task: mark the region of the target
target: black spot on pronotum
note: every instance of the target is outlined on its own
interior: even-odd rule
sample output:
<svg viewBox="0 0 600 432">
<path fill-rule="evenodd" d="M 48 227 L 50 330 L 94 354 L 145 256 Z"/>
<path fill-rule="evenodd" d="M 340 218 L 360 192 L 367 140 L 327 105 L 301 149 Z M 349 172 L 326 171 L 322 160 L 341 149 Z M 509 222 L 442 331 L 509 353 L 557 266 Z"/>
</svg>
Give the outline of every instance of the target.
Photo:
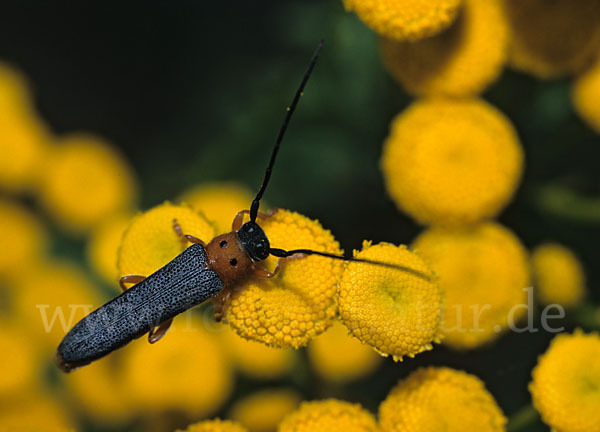
<svg viewBox="0 0 600 432">
<path fill-rule="evenodd" d="M 230 262 L 231 266 L 236 266 L 237 264 L 237 259 L 235 258 L 231 258 L 229 262 Z"/>
<path fill-rule="evenodd" d="M 227 246 L 227 242 L 226 240 L 222 240 L 220 243 L 220 247 L 223 248 L 226 246 Z"/>
</svg>

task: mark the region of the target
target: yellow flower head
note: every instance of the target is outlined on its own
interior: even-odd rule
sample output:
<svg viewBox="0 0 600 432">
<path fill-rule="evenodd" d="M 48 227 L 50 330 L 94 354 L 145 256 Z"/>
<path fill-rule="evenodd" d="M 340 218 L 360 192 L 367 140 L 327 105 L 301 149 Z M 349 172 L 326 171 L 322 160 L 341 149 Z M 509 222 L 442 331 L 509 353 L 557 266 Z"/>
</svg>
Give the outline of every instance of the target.
<svg viewBox="0 0 600 432">
<path fill-rule="evenodd" d="M 425 224 L 464 225 L 495 216 L 510 200 L 519 182 L 523 166 L 523 153 L 513 127 L 504 115 L 482 100 L 434 100 L 418 101 L 392 121 L 390 134 L 385 142 L 381 164 L 388 192 L 399 208 L 405 211 L 419 222 Z"/>
<path fill-rule="evenodd" d="M 571 97 L 575 108 L 583 120 L 593 129 L 600 134 L 600 105 L 597 103 L 600 98 L 600 60 L 593 67 L 577 78 L 572 87 Z"/>
<path fill-rule="evenodd" d="M 596 431 L 600 422 L 600 361 L 600 337 L 598 333 L 585 334 L 579 330 L 572 334 L 562 334 L 555 337 L 547 351 L 539 358 L 538 363 L 532 372 L 533 380 L 529 386 L 535 408 L 540 412 L 543 420 L 555 430 L 562 432 L 585 432 Z"/>
<path fill-rule="evenodd" d="M 328 380 L 341 382 L 352 380 L 366 376 L 373 372 L 380 363 L 382 358 L 371 348 L 349 334 L 348 329 L 339 322 L 335 322 L 332 327 L 309 343 L 307 353 L 312 367 L 319 375 Z"/>
<path fill-rule="evenodd" d="M 442 296 L 437 281 L 421 258 L 403 246 L 382 243 L 371 247 L 370 242 L 364 242 L 362 252 L 355 253 L 355 257 L 399 265 L 429 276 L 429 280 L 406 271 L 369 264 L 352 262 L 348 263 L 340 285 L 339 300 L 340 319 L 355 337 L 384 355 L 392 355 L 396 361 L 406 355 L 410 357 L 432 348 L 432 342 L 439 342 L 440 331 L 439 327 L 442 317 Z"/>
<path fill-rule="evenodd" d="M 295 390 L 285 389 L 268 389 L 258 391 L 240 400 L 233 405 L 230 417 L 245 426 L 251 432 L 271 432 L 276 430 L 278 425 L 285 416 L 295 410 L 301 402 L 301 397 Z"/>
<path fill-rule="evenodd" d="M 230 182 L 225 183 L 209 183 L 196 186 L 183 193 L 179 200 L 180 201 L 189 205 L 196 211 L 200 211 L 211 221 L 215 223 L 218 235 L 231 231 L 233 219 L 239 211 L 250 208 L 250 205 L 254 197 L 253 193 L 246 187 L 236 183 Z M 264 203 L 261 206 L 264 212 L 265 207 Z"/>
<path fill-rule="evenodd" d="M 173 227 L 173 220 L 176 219 L 182 230 L 182 234 L 189 234 L 201 239 L 207 243 L 215 236 L 214 228 L 207 219 L 186 206 L 178 206 L 167 202 L 136 216 L 123 236 L 118 254 L 118 269 L 121 276 L 134 274 L 148 276 L 166 264 L 182 252 L 190 244 L 181 240 Z"/>
<path fill-rule="evenodd" d="M 18 204 L 7 200 L 0 200 L 0 238 L 4 247 L 0 248 L 0 276 L 19 276 L 29 272 L 29 268 L 42 257 L 48 243 L 47 234 L 41 222 L 25 208 Z"/>
<path fill-rule="evenodd" d="M 222 405 L 231 392 L 233 381 L 232 369 L 221 346 L 214 336 L 191 315 L 175 320 L 167 334 L 157 344 L 150 344 L 143 338 L 132 343 L 125 349 L 123 369 L 125 388 L 134 389 L 132 397 L 141 412 L 178 410 L 197 417 L 205 416 L 214 412 Z"/>
<path fill-rule="evenodd" d="M 246 428 L 236 422 L 225 420 L 216 419 L 214 420 L 207 420 L 196 423 L 189 426 L 184 430 L 178 430 L 175 432 L 248 432 Z"/>
<path fill-rule="evenodd" d="M 238 288 L 233 294 L 229 305 L 226 311 L 225 318 L 238 333 L 245 338 L 262 342 L 273 347 L 298 347 L 306 345 L 310 339 L 321 333 L 331 324 L 336 312 L 337 285 L 341 277 L 343 266 L 341 261 L 323 257 L 310 256 L 300 258 L 288 259 L 279 275 L 269 280 L 252 279 Z M 285 210 L 280 210 L 264 221 L 259 221 L 266 234 L 272 247 L 288 250 L 302 248 L 337 254 L 342 253 L 332 234 L 317 222 L 297 213 Z M 277 259 L 271 256 L 265 264 L 272 270 Z"/>
<path fill-rule="evenodd" d="M 378 428 L 373 415 L 365 410 L 359 405 L 333 399 L 328 400 L 305 402 L 301 404 L 299 409 L 285 417 L 279 426 L 278 432 L 329 432 L 333 431 L 356 432 L 378 432 Z"/>
<path fill-rule="evenodd" d="M 26 332 L 12 322 L 2 319 L 0 323 L 2 330 L 0 333 L 0 345 L 4 354 L 0 358 L 0 370 L 4 371 L 0 376 L 0 400 L 5 400 L 18 393 L 26 389 L 34 388 L 41 366 L 38 355 Z"/>
<path fill-rule="evenodd" d="M 459 10 L 462 0 L 347 0 L 342 0 L 347 11 L 354 11 L 365 24 L 379 34 L 397 40 L 417 40 L 434 35 L 446 28 L 453 22 Z"/>
<path fill-rule="evenodd" d="M 561 245 L 553 243 L 548 243 L 538 246 L 532 253 L 532 265 L 536 291 L 535 292 L 541 302 L 545 304 L 559 304 L 567 308 L 576 307 L 581 303 L 585 294 L 585 277 L 582 265 L 572 251 Z"/>
<path fill-rule="evenodd" d="M 65 407 L 55 401 L 56 397 L 50 397 L 49 395 L 41 394 L 39 391 L 25 396 L 21 395 L 12 397 L 6 400 L 0 405 L 0 423 L 3 431 L 20 432 L 75 432 L 74 423 L 69 417 L 66 411 Z"/>
<path fill-rule="evenodd" d="M 418 95 L 433 96 L 437 95 L 452 96 L 471 96 L 479 93 L 499 76 L 507 57 L 508 27 L 499 0 L 465 0 L 460 15 L 450 28 L 432 37 L 413 42 L 398 42 L 384 37 L 381 44 L 383 60 L 392 76 L 400 82 L 408 92 Z"/>
<path fill-rule="evenodd" d="M 600 48 L 600 4 L 595 0 L 579 0 L 575 3 L 571 0 L 503 0 L 512 33 L 509 61 L 514 68 L 527 72 L 541 78 L 554 78 L 562 75 L 576 73 L 590 63 Z"/>
<path fill-rule="evenodd" d="M 8 109 L 13 110 L 19 113 L 30 113 L 32 106 L 31 96 L 29 92 L 28 84 L 22 73 L 10 65 L 0 61 L 0 112 L 4 112 Z"/>
<path fill-rule="evenodd" d="M 477 226 L 461 230 L 452 230 L 440 228 L 431 228 L 419 235 L 413 244 L 414 248 L 425 257 L 439 276 L 440 285 L 445 294 L 446 309 L 444 313 L 443 328 L 445 335 L 444 343 L 454 348 L 473 348 L 492 340 L 508 327 L 509 321 L 516 320 L 525 312 L 524 308 L 512 309 L 517 305 L 527 304 L 527 292 L 524 290 L 530 286 L 530 274 L 527 254 L 517 237 L 507 229 L 496 223 L 485 223 Z"/>
<path fill-rule="evenodd" d="M 379 411 L 380 424 L 382 432 L 436 432 L 440 431 L 453 432 L 471 431 L 486 432 L 505 432 L 506 419 L 493 397 L 485 388 L 484 383 L 474 375 L 444 367 L 438 368 L 430 367 L 418 369 L 395 386 L 385 400 L 380 404 Z"/>
<path fill-rule="evenodd" d="M 238 369 L 247 376 L 257 379 L 270 379 L 279 378 L 290 372 L 295 362 L 296 354 L 291 348 L 271 348 L 261 343 L 245 339 L 235 333 L 230 327 L 227 326 L 219 338 L 224 344 L 227 351 Z"/>
<path fill-rule="evenodd" d="M 41 188 L 41 199 L 48 212 L 65 228 L 74 232 L 87 231 L 108 217 L 135 206 L 136 196 L 136 183 L 131 169 L 117 150 L 101 139 L 88 135 L 79 134 L 64 138 L 54 150 L 46 163 Z"/>
</svg>

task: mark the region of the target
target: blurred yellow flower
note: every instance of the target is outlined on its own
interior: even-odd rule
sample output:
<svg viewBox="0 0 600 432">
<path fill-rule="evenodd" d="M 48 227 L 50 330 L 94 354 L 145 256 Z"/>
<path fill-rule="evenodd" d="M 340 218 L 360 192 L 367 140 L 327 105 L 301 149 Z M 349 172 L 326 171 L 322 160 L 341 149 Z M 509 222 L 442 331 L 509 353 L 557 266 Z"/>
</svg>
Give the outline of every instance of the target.
<svg viewBox="0 0 600 432">
<path fill-rule="evenodd" d="M 439 368 L 429 367 L 416 370 L 396 385 L 379 407 L 379 418 L 382 432 L 457 432 L 470 431 L 485 432 L 505 432 L 506 419 L 493 397 L 485 388 L 484 383 L 474 375 L 444 367 Z"/>
<path fill-rule="evenodd" d="M 175 432 L 249 432 L 243 426 L 235 422 L 228 420 L 224 420 L 217 419 L 213 420 L 207 420 L 196 423 L 189 426 L 184 430 L 178 430 Z"/>
<path fill-rule="evenodd" d="M 509 120 L 500 112 L 480 99 L 455 100 L 433 99 L 418 101 L 393 120 L 390 133 L 385 142 L 381 164 L 388 192 L 398 207 L 423 224 L 464 225 L 495 216 L 509 201 L 517 188 L 523 167 L 523 153 L 517 136 Z"/>
<path fill-rule="evenodd" d="M 349 11 L 354 11 L 367 26 L 376 32 L 384 36 L 398 40 L 417 40 L 434 35 L 449 26 L 455 19 L 461 5 L 462 0 L 354 0 L 343 0 L 344 7 Z"/>
<path fill-rule="evenodd" d="M 247 376 L 257 379 L 272 379 L 282 377 L 290 372 L 295 362 L 296 354 L 294 350 L 290 348 L 272 348 L 267 346 L 262 343 L 244 339 L 236 333 L 229 327 L 224 327 L 224 331 L 219 336 L 220 341 L 222 341 L 227 351 L 238 369 Z"/>
<path fill-rule="evenodd" d="M 201 211 L 208 219 L 216 224 L 216 235 L 232 231 L 232 222 L 237 213 L 245 209 L 249 209 L 254 196 L 252 192 L 243 185 L 232 182 L 224 182 L 220 183 L 207 183 L 196 186 L 184 192 L 178 200 L 190 206 L 196 211 Z M 261 203 L 261 209 L 266 209 L 264 203 Z"/>
<path fill-rule="evenodd" d="M 214 228 L 207 219 L 186 206 L 178 206 L 167 202 L 136 216 L 123 236 L 118 255 L 118 267 L 120 276 L 134 274 L 148 276 L 166 264 L 182 252 L 189 244 L 182 241 L 173 228 L 173 222 L 175 218 L 181 227 L 183 234 L 193 235 L 208 243 L 215 235 Z"/>
<path fill-rule="evenodd" d="M 342 274 L 343 266 L 342 261 L 316 256 L 288 259 L 279 275 L 269 280 L 259 280 L 254 278 L 234 291 L 225 318 L 238 334 L 248 339 L 259 341 L 273 347 L 298 347 L 306 345 L 310 339 L 324 331 L 331 323 L 336 313 L 336 302 L 337 286 Z M 299 248 L 306 248 L 336 254 L 342 253 L 337 242 L 329 231 L 324 229 L 319 223 L 297 213 L 285 210 L 280 210 L 264 221 L 259 221 L 273 247 L 287 250 Z M 267 261 L 266 265 L 273 269 L 277 259 L 271 256 Z"/>
<path fill-rule="evenodd" d="M 117 150 L 102 139 L 90 135 L 74 134 L 62 139 L 46 161 L 42 176 L 40 198 L 47 211 L 68 231 L 78 233 L 87 231 L 112 215 L 135 207 L 137 199 L 137 185 L 132 169 Z"/>
<path fill-rule="evenodd" d="M 533 250 L 531 260 L 537 298 L 544 304 L 559 304 L 566 308 L 572 308 L 578 306 L 582 301 L 585 295 L 585 276 L 581 263 L 571 250 L 559 244 L 553 243 L 547 243 L 538 246 Z"/>
<path fill-rule="evenodd" d="M 413 357 L 417 354 L 432 349 L 432 343 L 440 341 L 440 323 L 442 319 L 443 301 L 438 284 L 431 271 L 420 257 L 410 251 L 406 247 L 383 243 L 373 246 L 368 242 L 364 242 L 362 252 L 355 253 L 355 257 L 399 265 L 430 276 L 428 280 L 408 272 L 376 265 L 352 262 L 348 263 L 340 285 L 339 298 L 340 319 L 355 337 L 384 355 L 392 355 L 395 360 L 402 360 L 403 356 Z"/>
<path fill-rule="evenodd" d="M 143 338 L 132 343 L 124 350 L 123 369 L 123 381 L 126 388 L 135 389 L 132 397 L 141 412 L 152 411 L 181 411 L 197 417 L 202 417 L 213 413 L 225 402 L 231 391 L 233 383 L 232 369 L 222 347 L 213 335 L 190 314 L 176 318 L 168 333 L 157 344 L 150 344 Z"/>
<path fill-rule="evenodd" d="M 333 399 L 319 401 L 303 402 L 297 410 L 286 416 L 279 426 L 278 432 L 330 432 L 334 431 L 353 432 L 377 432 L 378 428 L 374 416 L 359 405 Z"/>
<path fill-rule="evenodd" d="M 0 335 L 0 346 L 3 353 L 0 357 L 0 370 L 4 372 L 0 376 L 0 400 L 8 399 L 16 394 L 25 390 L 34 389 L 38 378 L 38 374 L 41 374 L 41 366 L 40 357 L 36 350 L 27 333 L 22 330 L 20 326 L 3 318 L 0 321 L 1 330 Z"/>
<path fill-rule="evenodd" d="M 311 367 L 322 377 L 328 380 L 341 382 L 352 380 L 366 376 L 373 372 L 381 362 L 382 358 L 370 347 L 349 334 L 349 330 L 342 324 L 336 321 L 326 332 L 310 341 L 307 352 Z"/>
<path fill-rule="evenodd" d="M 574 83 L 572 88 L 571 97 L 575 108 L 583 120 L 595 131 L 600 134 L 600 107 L 598 103 L 600 99 L 600 60 L 595 65 L 577 78 Z"/>
<path fill-rule="evenodd" d="M 233 406 L 230 412 L 230 417 L 239 422 L 251 432 L 273 432 L 277 430 L 277 426 L 285 416 L 295 410 L 301 402 L 301 397 L 295 390 L 282 388 L 283 389 L 267 389 L 258 391 L 247 396 L 236 402 Z"/>
<path fill-rule="evenodd" d="M 538 363 L 532 372 L 533 380 L 529 386 L 535 408 L 540 412 L 543 420 L 555 430 L 562 432 L 585 432 L 598 431 L 600 423 L 600 361 L 600 337 L 598 333 L 585 334 L 578 329 L 574 334 L 562 334 L 555 337 L 547 351 L 538 359 Z"/>
<path fill-rule="evenodd" d="M 512 33 L 509 61 L 514 68 L 527 72 L 541 78 L 552 78 L 580 71 L 592 61 L 600 48 L 600 3 L 595 0 L 579 0 L 575 3 L 571 0 L 503 0 Z"/>
<path fill-rule="evenodd" d="M 497 79 L 507 59 L 508 29 L 505 17 L 499 0 L 465 0 L 461 12 L 450 28 L 432 37 L 413 42 L 398 42 L 384 37 L 381 42 L 383 60 L 390 74 L 402 84 L 406 90 L 413 94 L 429 96 L 439 95 L 450 96 L 472 96 L 481 92 L 491 83 Z"/>
<path fill-rule="evenodd" d="M 75 423 L 69 417 L 66 409 L 57 403 L 54 397 L 38 392 L 32 393 L 27 396 L 15 395 L 11 398 L 4 400 L 0 407 L 0 424 L 3 431 L 18 432 L 75 432 Z"/>
<path fill-rule="evenodd" d="M 518 320 L 526 309 L 513 307 L 527 303 L 527 292 L 524 290 L 530 286 L 530 273 L 527 253 L 516 236 L 507 229 L 497 223 L 485 223 L 468 229 L 454 230 L 439 228 L 431 228 L 418 235 L 412 246 L 426 258 L 438 275 L 441 288 L 445 293 L 446 307 L 442 326 L 445 333 L 444 343 L 454 348 L 468 349 L 473 348 L 497 338 L 501 331 L 508 327 L 509 322 Z"/>
<path fill-rule="evenodd" d="M 26 113 L 27 114 L 31 113 L 32 107 L 32 103 L 31 96 L 29 92 L 28 84 L 22 73 L 11 65 L 0 61 L 0 112 L 14 111 L 20 114 Z"/>
</svg>

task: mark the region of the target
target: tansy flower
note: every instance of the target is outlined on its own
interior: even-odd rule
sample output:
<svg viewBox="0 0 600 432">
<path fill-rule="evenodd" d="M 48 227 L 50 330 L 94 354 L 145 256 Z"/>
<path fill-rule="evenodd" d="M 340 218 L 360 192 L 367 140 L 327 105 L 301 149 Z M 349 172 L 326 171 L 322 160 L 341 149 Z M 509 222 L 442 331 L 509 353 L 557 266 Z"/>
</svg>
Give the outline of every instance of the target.
<svg viewBox="0 0 600 432">
<path fill-rule="evenodd" d="M 32 392 L 26 396 L 22 395 L 13 395 L 13 397 L 3 400 L 0 406 L 0 424 L 3 431 L 26 432 L 75 432 L 75 423 L 69 417 L 67 412 L 63 406 L 56 401 L 56 397 L 52 397 L 41 392 Z"/>
<path fill-rule="evenodd" d="M 318 374 L 328 380 L 341 382 L 356 379 L 371 374 L 380 363 L 382 358 L 371 348 L 349 334 L 349 330 L 342 324 L 336 321 L 326 332 L 312 340 L 308 346 L 307 354 L 312 367 Z"/>
<path fill-rule="evenodd" d="M 382 243 L 371 247 L 370 242 L 364 242 L 362 252 L 355 253 L 355 257 L 397 265 L 418 272 L 424 276 L 392 268 L 369 264 L 352 262 L 348 263 L 340 285 L 339 298 L 339 306 L 340 318 L 353 335 L 366 344 L 371 346 L 384 355 L 392 355 L 396 361 L 406 355 L 410 357 L 432 348 L 432 342 L 439 342 L 440 331 L 439 327 L 442 317 L 442 296 L 437 281 L 421 258 L 403 246 Z"/>
<path fill-rule="evenodd" d="M 238 334 L 248 339 L 259 341 L 273 347 L 298 347 L 306 345 L 310 339 L 324 331 L 331 323 L 335 316 L 337 287 L 342 271 L 343 265 L 341 261 L 323 257 L 311 256 L 299 258 L 287 259 L 282 271 L 274 278 L 267 280 L 254 278 L 241 286 L 232 295 L 231 301 L 226 311 L 225 318 Z M 285 210 L 279 210 L 272 216 L 263 221 L 259 221 L 269 240 L 272 247 L 288 250 L 302 248 L 337 254 L 342 253 L 332 234 L 318 223 L 297 213 Z M 272 270 L 277 260 L 275 257 L 270 257 L 265 264 Z"/>
<path fill-rule="evenodd" d="M 418 369 L 395 386 L 379 407 L 379 418 L 382 432 L 436 432 L 441 431 L 452 432 L 456 431 L 501 432 L 505 431 L 506 418 L 490 393 L 486 390 L 483 382 L 475 376 L 445 367 L 439 368 L 430 367 Z"/>
<path fill-rule="evenodd" d="M 250 190 L 244 186 L 231 182 L 224 182 L 222 183 L 210 183 L 199 185 L 190 189 L 183 193 L 179 200 L 180 201 L 191 206 L 196 211 L 200 211 L 211 221 L 215 223 L 216 227 L 216 234 L 221 234 L 231 231 L 233 219 L 240 210 L 249 209 L 254 196 Z M 261 206 L 264 212 L 265 207 L 264 203 Z"/>
<path fill-rule="evenodd" d="M 50 214 L 64 227 L 70 231 L 81 232 L 89 230 L 105 219 L 119 212 L 135 207 L 136 195 L 136 183 L 131 169 L 117 150 L 101 139 L 88 135 L 78 134 L 62 139 L 58 146 L 54 149 L 46 162 L 41 185 L 41 201 Z"/>
<path fill-rule="evenodd" d="M 243 426 L 238 423 L 228 420 L 224 420 L 217 419 L 213 420 L 207 420 L 199 422 L 189 426 L 184 430 L 178 430 L 175 432 L 249 432 Z"/>
<path fill-rule="evenodd" d="M 597 102 L 600 98 L 600 60 L 593 67 L 577 78 L 573 85 L 571 95 L 575 109 L 584 121 L 593 129 L 600 134 L 600 108 Z"/>
<path fill-rule="evenodd" d="M 434 99 L 416 102 L 393 120 L 390 133 L 385 142 L 381 164 L 388 192 L 398 207 L 423 224 L 463 225 L 495 216 L 510 200 L 519 182 L 523 166 L 523 153 L 514 129 L 506 117 L 490 105 L 480 99 L 460 100 L 438 100 Z"/>
<path fill-rule="evenodd" d="M 258 391 L 247 396 L 235 403 L 230 412 L 230 417 L 234 420 L 238 421 L 247 428 L 251 432 L 271 432 L 276 430 L 278 425 L 285 416 L 295 410 L 301 402 L 301 396 L 294 390 L 282 388 L 284 389 L 267 389 Z"/>
<path fill-rule="evenodd" d="M 40 367 L 39 356 L 29 338 L 26 332 L 12 322 L 2 319 L 0 323 L 2 330 L 0 333 L 0 345 L 4 354 L 0 356 L 0 368 L 3 372 L 0 376 L 0 400 L 8 399 L 12 396 L 25 389 L 33 389 L 37 380 Z"/>
<path fill-rule="evenodd" d="M 535 408 L 540 412 L 543 420 L 555 430 L 562 432 L 586 432 L 597 431 L 600 424 L 600 361 L 600 337 L 597 333 L 585 334 L 579 330 L 572 334 L 562 334 L 555 337 L 547 351 L 539 357 L 538 364 L 532 371 L 533 380 L 529 386 Z"/>
<path fill-rule="evenodd" d="M 243 373 L 248 376 L 257 379 L 272 379 L 281 377 L 287 374 L 292 369 L 297 354 L 290 348 L 271 348 L 259 342 L 247 340 L 238 335 L 229 327 L 224 327 L 224 331 L 219 336 L 219 340 L 223 342 L 226 350 L 229 354 L 236 367 Z"/>
<path fill-rule="evenodd" d="M 582 301 L 585 294 L 585 275 L 581 264 L 572 251 L 561 245 L 554 243 L 546 243 L 535 248 L 531 258 L 536 291 L 535 292 L 541 302 L 545 304 L 559 304 L 567 308 L 578 306 Z"/>
<path fill-rule="evenodd" d="M 199 323 L 198 319 L 189 314 L 186 321 L 183 317 L 175 320 L 167 334 L 157 344 L 150 344 L 143 338 L 132 343 L 124 350 L 123 369 L 124 388 L 136 389 L 131 396 L 141 412 L 154 411 L 169 411 L 178 410 L 197 417 L 202 417 L 212 413 L 220 407 L 230 394 L 233 382 L 232 369 L 221 346 L 212 334 Z"/>
<path fill-rule="evenodd" d="M 462 0 L 411 0 L 343 0 L 344 7 L 349 11 L 354 11 L 365 24 L 376 32 L 384 36 L 398 40 L 418 40 L 435 34 L 448 27 L 454 20 L 461 4 Z"/>
<path fill-rule="evenodd" d="M 450 28 L 432 37 L 413 42 L 400 42 L 384 38 L 381 44 L 383 60 L 389 71 L 409 92 L 418 95 L 472 96 L 479 93 L 499 76 L 507 57 L 508 27 L 499 0 L 464 0 L 464 4 L 458 18 Z"/>
<path fill-rule="evenodd" d="M 514 68 L 530 73 L 541 78 L 552 78 L 577 72 L 590 63 L 600 48 L 600 4 L 595 0 L 580 0 L 575 3 L 571 0 L 503 0 L 512 33 L 509 61 Z"/>
<path fill-rule="evenodd" d="M 333 399 L 319 401 L 305 402 L 301 404 L 299 409 L 286 416 L 279 426 L 278 432 L 329 432 L 333 431 L 356 432 L 377 432 L 378 430 L 374 416 L 365 410 L 359 405 Z"/>
<path fill-rule="evenodd" d="M 425 231 L 414 241 L 413 246 L 421 255 L 425 257 L 439 276 L 439 283 L 445 295 L 446 307 L 442 326 L 445 333 L 444 343 L 454 348 L 473 348 L 496 338 L 502 330 L 506 329 L 510 322 L 517 321 L 526 309 L 517 306 L 527 303 L 527 295 L 526 288 L 530 286 L 530 276 L 528 258 L 525 250 L 516 236 L 507 229 L 496 223 L 485 223 L 468 229 L 456 230 L 432 228 Z"/>
<path fill-rule="evenodd" d="M 190 244 L 183 241 L 173 228 L 173 219 L 177 220 L 184 234 L 189 234 L 201 239 L 207 243 L 215 236 L 214 228 L 207 219 L 186 206 L 179 206 L 166 202 L 135 217 L 123 236 L 118 255 L 118 267 L 120 275 L 139 275 L 148 276 L 166 264 L 182 252 Z"/>
</svg>

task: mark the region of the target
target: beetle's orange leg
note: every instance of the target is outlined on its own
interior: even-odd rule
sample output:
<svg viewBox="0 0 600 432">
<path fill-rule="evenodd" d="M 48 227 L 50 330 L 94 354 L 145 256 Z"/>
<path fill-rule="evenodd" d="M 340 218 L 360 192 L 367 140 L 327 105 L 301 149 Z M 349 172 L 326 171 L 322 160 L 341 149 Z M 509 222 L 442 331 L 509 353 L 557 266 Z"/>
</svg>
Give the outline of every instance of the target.
<svg viewBox="0 0 600 432">
<path fill-rule="evenodd" d="M 170 320 L 165 321 L 162 323 L 157 327 L 151 330 L 148 335 L 148 340 L 150 344 L 153 344 L 159 341 L 166 333 L 170 327 L 172 323 L 172 319 L 168 319 Z"/>
<path fill-rule="evenodd" d="M 256 277 L 261 278 L 272 278 L 278 274 L 282 269 L 285 263 L 286 258 L 280 258 L 278 261 L 276 266 L 273 272 L 269 272 L 266 268 L 258 265 L 253 268 L 253 273 Z"/>
<path fill-rule="evenodd" d="M 217 322 L 221 322 L 222 319 L 226 311 L 228 301 L 231 295 L 231 291 L 229 288 L 225 287 L 218 295 L 213 298 L 214 312 L 214 317 Z"/>
<path fill-rule="evenodd" d="M 206 243 L 202 240 L 192 235 L 187 234 L 183 234 L 182 229 L 180 225 L 177 220 L 178 219 L 173 219 L 173 228 L 176 233 L 181 239 L 184 243 L 188 241 L 192 243 L 195 243 L 200 244 L 205 247 L 206 247 Z"/>
<path fill-rule="evenodd" d="M 136 284 L 143 281 L 146 277 L 147 276 L 137 275 L 125 275 L 127 276 L 122 276 L 119 281 L 119 284 L 122 290 L 122 291 L 126 291 L 129 288 L 124 284 L 131 283 Z"/>
<path fill-rule="evenodd" d="M 238 231 L 243 224 L 243 219 L 245 214 L 249 214 L 251 212 L 248 210 L 243 210 L 237 213 L 232 224 L 232 231 Z M 274 215 L 279 209 L 273 209 L 265 213 L 261 212 L 258 212 L 257 217 L 262 219 L 266 219 Z"/>
</svg>

